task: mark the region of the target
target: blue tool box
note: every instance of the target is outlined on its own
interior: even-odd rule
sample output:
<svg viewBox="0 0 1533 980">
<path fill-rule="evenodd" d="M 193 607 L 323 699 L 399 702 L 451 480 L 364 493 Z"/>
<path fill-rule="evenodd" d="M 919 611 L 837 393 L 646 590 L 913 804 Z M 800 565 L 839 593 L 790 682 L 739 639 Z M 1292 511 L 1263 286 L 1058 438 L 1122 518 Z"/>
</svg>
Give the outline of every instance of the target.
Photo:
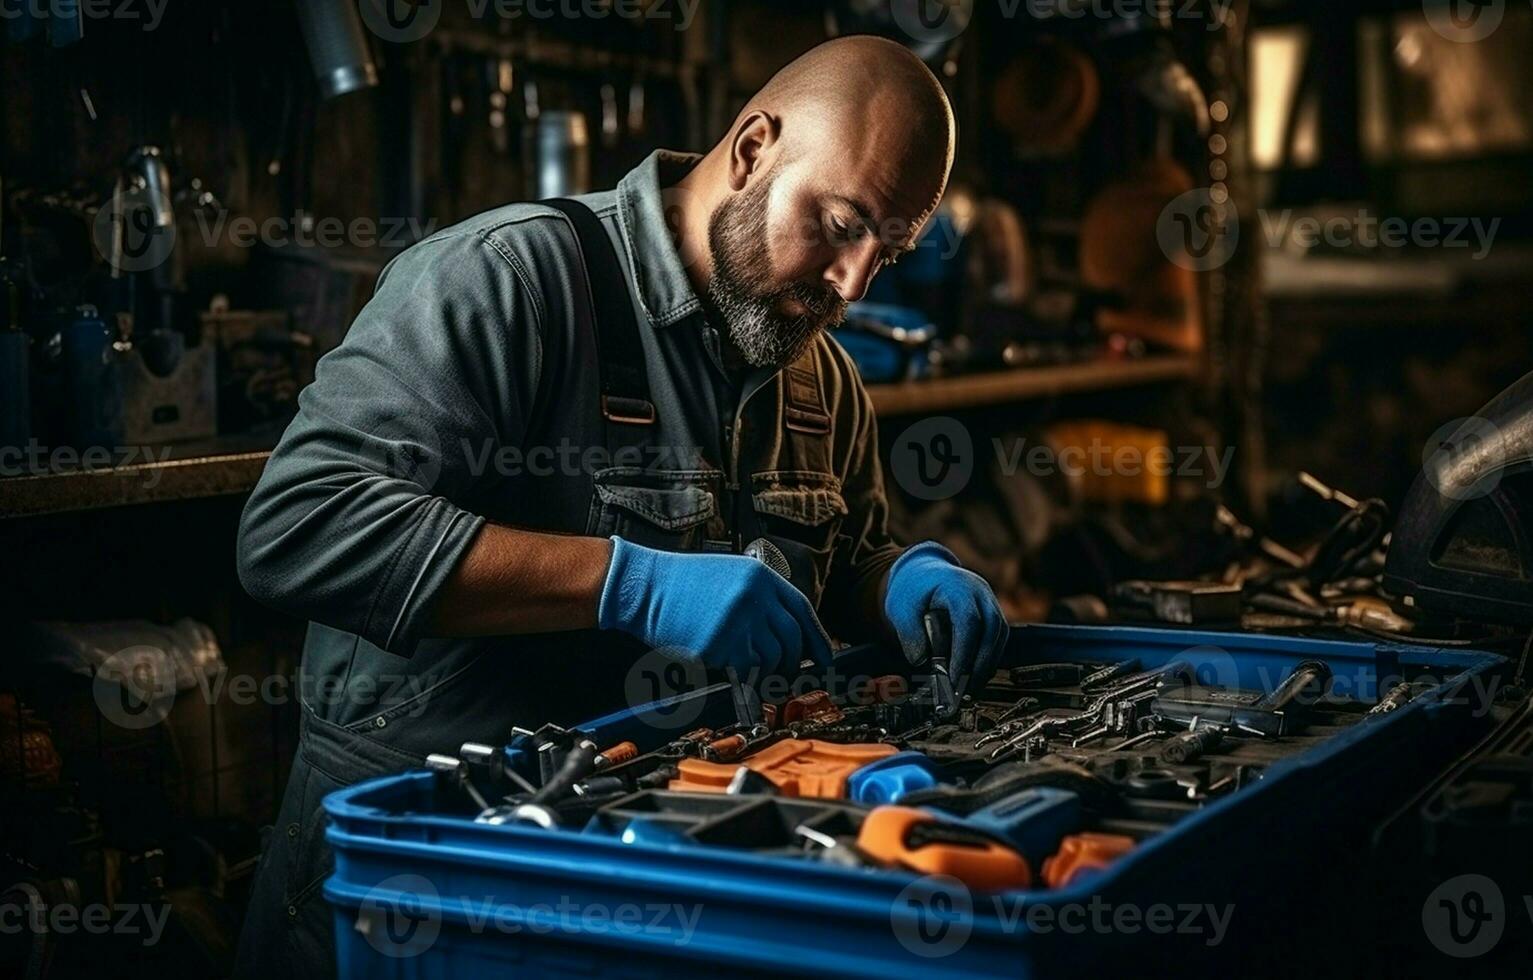
<svg viewBox="0 0 1533 980">
<path fill-rule="evenodd" d="M 1503 658 L 1475 651 L 1260 635 L 1133 628 L 1029 625 L 1013 629 L 1006 666 L 1051 662 L 1092 664 L 1137 659 L 1146 669 L 1184 660 L 1205 684 L 1267 690 L 1299 663 L 1320 659 L 1332 669 L 1332 696 L 1372 705 L 1392 677 L 1425 674 L 1431 685 L 1397 710 L 1367 716 L 1270 765 L 1259 779 L 1190 812 L 1099 872 L 1057 889 L 980 894 L 951 879 L 801 860 L 684 840 L 475 821 L 444 805 L 440 780 L 425 770 L 376 779 L 334 793 L 325 800 L 336 867 L 324 890 L 333 905 L 340 977 L 559 976 L 654 976 L 801 973 L 885 977 L 919 969 L 925 976 L 1074 974 L 1144 955 L 1145 943 L 1176 939 L 1179 950 L 1217 955 L 1251 932 L 1280 929 L 1319 906 L 1313 891 L 1377 814 L 1427 781 L 1490 725 L 1487 688 Z M 732 712 L 729 686 L 715 685 L 578 726 L 600 746 L 630 740 L 645 752 L 675 737 L 660 719 L 676 714 L 690 724 L 726 723 Z M 855 648 L 837 655 L 838 672 L 877 671 L 878 650 Z"/>
</svg>

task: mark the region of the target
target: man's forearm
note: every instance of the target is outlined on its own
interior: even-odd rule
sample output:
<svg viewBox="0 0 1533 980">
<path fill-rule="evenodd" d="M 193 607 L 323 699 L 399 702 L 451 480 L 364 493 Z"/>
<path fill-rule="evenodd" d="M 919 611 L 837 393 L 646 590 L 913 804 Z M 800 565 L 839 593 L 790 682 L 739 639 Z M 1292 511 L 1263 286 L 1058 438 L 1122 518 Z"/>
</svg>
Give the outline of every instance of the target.
<svg viewBox="0 0 1533 980">
<path fill-rule="evenodd" d="M 613 549 L 608 539 L 537 532 L 486 523 L 444 587 L 436 603 L 434 632 L 442 636 L 483 636 L 595 628 L 601 593 Z"/>
</svg>

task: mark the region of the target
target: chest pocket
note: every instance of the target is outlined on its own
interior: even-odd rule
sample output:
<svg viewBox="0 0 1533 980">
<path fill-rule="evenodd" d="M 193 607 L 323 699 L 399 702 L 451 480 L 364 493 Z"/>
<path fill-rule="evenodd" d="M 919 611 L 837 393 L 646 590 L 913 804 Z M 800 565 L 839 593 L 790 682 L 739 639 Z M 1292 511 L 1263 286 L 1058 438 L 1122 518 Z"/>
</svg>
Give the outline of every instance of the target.
<svg viewBox="0 0 1533 980">
<path fill-rule="evenodd" d="M 723 532 L 717 500 L 722 483 L 722 472 L 710 469 L 674 471 L 651 470 L 634 467 L 613 467 L 597 471 L 587 529 L 588 535 L 603 537 L 617 535 L 636 544 L 671 551 L 699 551 L 707 539 Z"/>
<path fill-rule="evenodd" d="M 793 580 L 802 586 L 812 583 L 811 598 L 817 605 L 829 574 L 837 534 L 848 510 L 841 492 L 840 481 L 832 474 L 802 470 L 773 470 L 755 474 L 752 478 L 752 496 L 753 506 L 765 536 L 777 544 L 794 568 Z"/>
</svg>

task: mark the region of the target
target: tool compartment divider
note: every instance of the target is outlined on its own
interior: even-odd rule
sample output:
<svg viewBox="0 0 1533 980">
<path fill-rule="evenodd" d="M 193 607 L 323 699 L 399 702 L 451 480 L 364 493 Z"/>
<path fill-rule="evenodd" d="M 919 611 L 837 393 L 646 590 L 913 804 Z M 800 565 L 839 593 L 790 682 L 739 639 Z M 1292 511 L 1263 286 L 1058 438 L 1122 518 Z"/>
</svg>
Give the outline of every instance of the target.
<svg viewBox="0 0 1533 980">
<path fill-rule="evenodd" d="M 467 969 L 495 967 L 568 974 L 570 962 L 659 976 L 796 971 L 812 963 L 816 972 L 884 978 L 919 965 L 925 975 L 1023 975 L 1121 962 L 1131 935 L 1075 936 L 1020 927 L 1008 911 L 1042 905 L 1054 911 L 1099 901 L 1118 906 L 1235 905 L 1230 930 L 1249 928 L 1301 902 L 1300 871 L 1330 854 L 1331 842 L 1360 833 L 1369 813 L 1355 803 L 1371 793 L 1381 802 L 1404 794 L 1489 724 L 1472 695 L 1502 658 L 1470 651 L 1234 634 L 1093 627 L 1015 627 L 1005 664 L 1140 660 L 1145 670 L 1183 659 L 1193 668 L 1225 672 L 1238 684 L 1271 688 L 1300 662 L 1321 659 L 1365 703 L 1382 695 L 1377 684 L 1405 668 L 1441 676 L 1434 687 L 1388 714 L 1370 715 L 1306 742 L 1301 752 L 1271 761 L 1260 779 L 1209 801 L 1142 837 L 1134 848 L 1094 877 L 1065 886 L 988 895 L 886 869 L 853 868 L 703 843 L 625 843 L 617 837 L 573 829 L 475 823 L 470 816 L 445 815 L 431 772 L 413 772 L 357 784 L 325 799 L 336 866 L 324 892 L 334 907 L 342 977 L 361 976 L 383 963 L 401 977 L 449 973 L 422 961 L 443 956 Z M 527 909 L 562 902 L 583 908 L 646 905 L 698 908 L 694 931 L 683 944 L 667 934 L 549 924 Z M 369 908 L 417 908 L 440 932 L 429 951 L 411 959 L 378 951 L 374 934 L 357 931 Z M 962 910 L 966 939 L 948 956 L 918 959 L 911 946 L 932 924 L 921 903 L 938 892 Z M 601 746 L 629 740 L 648 752 L 680 734 L 642 721 L 651 704 L 578 726 Z M 702 724 L 733 717 L 729 685 L 719 683 L 668 700 Z M 875 650 L 856 648 L 837 657 L 836 672 L 877 676 L 896 663 Z M 512 932 L 484 926 L 505 909 Z"/>
</svg>

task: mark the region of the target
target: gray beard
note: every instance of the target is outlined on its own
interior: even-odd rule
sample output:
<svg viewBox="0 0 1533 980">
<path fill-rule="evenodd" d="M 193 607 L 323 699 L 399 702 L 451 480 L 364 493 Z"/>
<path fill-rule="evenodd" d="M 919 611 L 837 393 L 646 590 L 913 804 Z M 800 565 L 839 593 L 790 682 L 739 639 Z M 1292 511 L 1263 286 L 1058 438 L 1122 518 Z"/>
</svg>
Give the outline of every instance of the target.
<svg viewBox="0 0 1533 980">
<path fill-rule="evenodd" d="M 707 293 L 710 304 L 723 320 L 729 340 L 748 364 L 757 367 L 783 367 L 804 355 L 821 331 L 843 320 L 846 304 L 832 289 L 797 283 L 773 290 L 768 281 L 770 266 L 767 230 L 766 207 L 771 181 L 767 180 L 719 205 L 709 221 L 709 241 L 714 267 Z M 799 316 L 787 316 L 779 312 L 784 299 L 797 299 L 809 312 Z"/>
</svg>

